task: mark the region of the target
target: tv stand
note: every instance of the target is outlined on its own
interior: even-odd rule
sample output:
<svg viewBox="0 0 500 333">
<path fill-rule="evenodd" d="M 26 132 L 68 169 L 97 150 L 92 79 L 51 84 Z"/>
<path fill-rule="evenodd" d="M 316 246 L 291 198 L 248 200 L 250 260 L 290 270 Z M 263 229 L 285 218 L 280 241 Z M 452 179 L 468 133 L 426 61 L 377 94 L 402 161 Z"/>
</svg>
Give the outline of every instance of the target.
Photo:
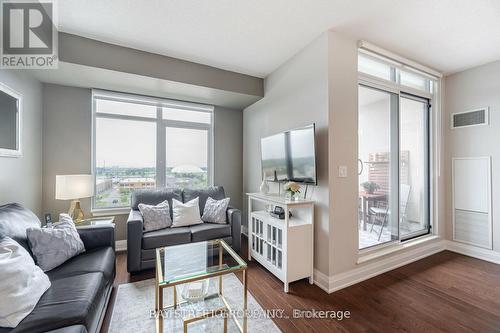
<svg viewBox="0 0 500 333">
<path fill-rule="evenodd" d="M 255 259 L 284 283 L 284 291 L 288 292 L 290 283 L 305 278 L 309 278 L 309 283 L 313 285 L 314 241 L 314 201 L 303 199 L 291 200 L 275 194 L 247 193 L 248 199 L 248 261 Z M 272 217 L 266 209 L 259 208 L 259 206 L 281 206 L 285 212 L 285 220 Z M 289 212 L 293 210 L 293 216 L 289 218 Z"/>
</svg>

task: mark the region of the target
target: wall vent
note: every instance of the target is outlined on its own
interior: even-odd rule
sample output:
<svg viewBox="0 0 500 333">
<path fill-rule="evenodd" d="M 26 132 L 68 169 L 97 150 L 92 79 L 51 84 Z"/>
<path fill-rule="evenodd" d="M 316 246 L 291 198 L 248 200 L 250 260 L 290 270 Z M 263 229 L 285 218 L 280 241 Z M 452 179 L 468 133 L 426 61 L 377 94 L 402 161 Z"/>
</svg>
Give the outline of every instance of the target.
<svg viewBox="0 0 500 333">
<path fill-rule="evenodd" d="M 489 125 L 489 108 L 483 108 L 464 112 L 456 113 L 451 114 L 451 129 L 466 127 L 484 125 Z"/>
</svg>

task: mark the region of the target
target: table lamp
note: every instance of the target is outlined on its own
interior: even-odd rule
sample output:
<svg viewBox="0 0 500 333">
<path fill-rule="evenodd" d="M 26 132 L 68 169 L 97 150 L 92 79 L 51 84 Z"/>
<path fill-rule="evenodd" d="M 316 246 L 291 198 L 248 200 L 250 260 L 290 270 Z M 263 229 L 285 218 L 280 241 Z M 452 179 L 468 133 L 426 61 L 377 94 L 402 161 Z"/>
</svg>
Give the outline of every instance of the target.
<svg viewBox="0 0 500 333">
<path fill-rule="evenodd" d="M 80 174 L 82 175 L 56 175 L 56 189 L 55 198 L 58 200 L 72 200 L 70 206 L 68 213 L 73 219 L 77 223 L 81 222 L 84 218 L 84 214 L 80 206 L 80 199 L 90 197 L 92 197 L 94 193 L 94 183 L 92 175 Z"/>
</svg>

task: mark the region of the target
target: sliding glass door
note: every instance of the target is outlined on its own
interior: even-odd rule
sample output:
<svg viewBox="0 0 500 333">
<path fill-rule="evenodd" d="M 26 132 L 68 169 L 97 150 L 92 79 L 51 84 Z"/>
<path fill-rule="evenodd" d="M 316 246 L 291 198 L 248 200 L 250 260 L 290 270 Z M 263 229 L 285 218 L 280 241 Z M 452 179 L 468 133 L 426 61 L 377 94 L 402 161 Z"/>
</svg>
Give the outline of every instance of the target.
<svg viewBox="0 0 500 333">
<path fill-rule="evenodd" d="M 427 99 L 380 89 L 360 84 L 359 91 L 358 128 L 359 198 L 359 248 L 362 249 L 394 241 L 402 240 L 428 233 L 429 229 L 429 199 L 430 195 L 429 168 L 429 103 Z"/>
<path fill-rule="evenodd" d="M 398 186 L 397 179 L 392 175 L 397 175 L 397 133 L 392 129 L 397 128 L 398 98 L 397 94 L 360 85 L 359 90 L 358 138 L 359 186 L 360 184 L 359 199 L 359 248 L 364 248 L 392 241 L 398 238 L 399 228 L 397 216 L 392 213 L 397 205 L 397 196 L 392 195 Z"/>
<path fill-rule="evenodd" d="M 400 235 L 401 239 L 406 239 L 428 233 L 429 229 L 429 201 L 430 186 L 429 173 L 429 115 L 430 105 L 427 99 L 401 93 L 400 100 L 399 125 L 400 165 L 400 209 L 399 213 L 400 225 Z"/>
</svg>

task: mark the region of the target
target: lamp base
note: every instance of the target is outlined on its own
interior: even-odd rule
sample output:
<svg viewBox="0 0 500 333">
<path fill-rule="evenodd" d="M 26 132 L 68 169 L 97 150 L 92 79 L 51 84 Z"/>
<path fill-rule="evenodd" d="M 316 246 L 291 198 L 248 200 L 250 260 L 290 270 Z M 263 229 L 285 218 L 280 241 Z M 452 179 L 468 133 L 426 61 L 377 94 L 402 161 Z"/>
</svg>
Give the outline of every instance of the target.
<svg viewBox="0 0 500 333">
<path fill-rule="evenodd" d="M 68 213 L 75 223 L 80 223 L 82 222 L 84 218 L 84 214 L 83 211 L 80 206 L 80 201 L 78 200 L 72 200 L 70 206 Z"/>
</svg>

